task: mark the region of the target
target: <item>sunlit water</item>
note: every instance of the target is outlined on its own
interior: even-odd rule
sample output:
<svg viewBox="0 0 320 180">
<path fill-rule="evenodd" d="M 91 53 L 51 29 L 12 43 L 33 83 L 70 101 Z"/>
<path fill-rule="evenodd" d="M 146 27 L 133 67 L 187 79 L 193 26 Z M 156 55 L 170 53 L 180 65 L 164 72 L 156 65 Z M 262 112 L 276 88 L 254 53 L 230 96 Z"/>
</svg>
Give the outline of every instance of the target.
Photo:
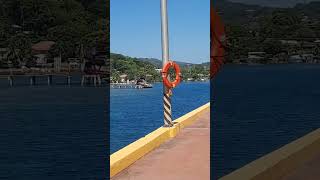
<svg viewBox="0 0 320 180">
<path fill-rule="evenodd" d="M 116 151 L 142 137 L 163 125 L 163 105 L 162 84 L 156 83 L 152 89 L 112 89 L 110 95 L 111 116 L 110 123 L 111 130 L 110 137 L 110 145 L 111 153 Z M 172 99 L 172 110 L 173 118 L 177 118 L 210 101 L 210 82 L 194 82 L 192 83 L 181 83 L 178 87 L 174 89 Z"/>
</svg>

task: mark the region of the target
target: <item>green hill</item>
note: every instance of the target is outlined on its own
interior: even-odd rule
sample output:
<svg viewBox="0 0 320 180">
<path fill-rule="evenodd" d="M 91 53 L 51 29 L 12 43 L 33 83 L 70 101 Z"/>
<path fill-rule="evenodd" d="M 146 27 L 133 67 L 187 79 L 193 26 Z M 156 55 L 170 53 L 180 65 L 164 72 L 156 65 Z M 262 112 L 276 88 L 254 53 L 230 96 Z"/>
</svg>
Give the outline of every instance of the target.
<svg viewBox="0 0 320 180">
<path fill-rule="evenodd" d="M 127 56 L 123 56 L 125 55 L 110 53 L 111 73 L 111 79 L 114 81 L 120 81 L 120 75 L 125 74 L 127 75 L 129 80 L 134 80 L 140 78 L 145 78 L 150 81 L 161 81 L 161 74 L 155 69 L 158 69 L 162 66 L 158 64 L 163 62 L 153 58 L 134 58 Z M 191 64 L 188 66 L 181 66 L 182 73 L 183 79 L 191 78 L 198 79 L 202 77 L 209 77 L 209 63 L 204 63 L 202 64 Z M 185 64 L 187 63 L 182 63 Z"/>
<path fill-rule="evenodd" d="M 305 3 L 311 2 L 316 0 L 230 0 L 233 2 L 237 2 L 247 4 L 257 5 L 271 7 L 280 7 L 282 8 L 293 7 L 297 4 L 301 3 Z"/>
<path fill-rule="evenodd" d="M 154 65 L 158 68 L 161 68 L 163 63 L 161 62 L 163 61 L 155 58 L 138 58 L 138 60 L 146 62 L 148 62 Z M 194 65 L 194 63 L 190 63 L 178 61 L 175 61 L 179 66 L 184 67 L 190 65 Z"/>
</svg>

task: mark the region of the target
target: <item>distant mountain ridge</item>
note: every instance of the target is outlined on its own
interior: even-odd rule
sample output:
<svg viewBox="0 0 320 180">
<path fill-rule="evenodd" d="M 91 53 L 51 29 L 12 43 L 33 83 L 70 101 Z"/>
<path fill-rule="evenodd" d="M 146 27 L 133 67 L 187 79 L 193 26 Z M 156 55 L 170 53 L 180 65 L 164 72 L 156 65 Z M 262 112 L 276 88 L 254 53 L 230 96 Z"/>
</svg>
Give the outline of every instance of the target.
<svg viewBox="0 0 320 180">
<path fill-rule="evenodd" d="M 270 7 L 278 7 L 282 8 L 293 7 L 298 4 L 301 3 L 309 3 L 315 1 L 320 1 L 318 0 L 231 0 L 232 2 L 236 2 L 245 4 L 256 5 Z M 216 1 L 220 1 L 222 0 L 218 0 Z"/>
<path fill-rule="evenodd" d="M 260 5 L 251 5 L 238 2 L 234 2 L 227 0 L 216 0 L 213 6 L 214 8 L 222 18 L 225 23 L 235 24 L 239 24 L 240 25 L 248 22 L 248 15 L 251 14 L 255 14 L 253 15 L 269 12 L 273 10 L 273 8 L 258 6 Z"/>
<path fill-rule="evenodd" d="M 225 24 L 241 25 L 250 23 L 253 18 L 251 17 L 260 17 L 267 16 L 278 10 L 288 10 L 289 8 L 280 7 L 264 7 L 263 4 L 256 5 L 243 3 L 252 0 L 217 0 L 213 5 L 215 9 L 222 18 Z M 309 3 L 300 3 L 294 4 L 294 6 L 289 9 L 293 10 L 297 14 L 303 14 L 313 18 L 319 18 L 320 6 L 320 0 L 315 1 L 305 1 Z M 265 1 L 261 0 L 259 1 Z"/>
<path fill-rule="evenodd" d="M 159 68 L 162 67 L 162 60 L 161 60 L 154 58 L 138 58 L 138 60 L 151 63 L 152 64 Z M 178 61 L 174 61 L 181 66 L 194 65 L 194 63 L 190 63 Z"/>
<path fill-rule="evenodd" d="M 154 58 L 134 58 L 137 60 L 150 63 L 158 68 L 161 68 L 162 66 L 162 60 L 161 60 Z M 195 63 L 191 63 L 179 61 L 174 61 L 181 66 L 193 65 L 197 65 Z M 208 62 L 204 62 L 204 63 L 199 64 L 201 65 L 206 65 L 210 63 Z M 111 53 L 113 55 L 120 55 L 125 56 L 121 54 Z"/>
</svg>

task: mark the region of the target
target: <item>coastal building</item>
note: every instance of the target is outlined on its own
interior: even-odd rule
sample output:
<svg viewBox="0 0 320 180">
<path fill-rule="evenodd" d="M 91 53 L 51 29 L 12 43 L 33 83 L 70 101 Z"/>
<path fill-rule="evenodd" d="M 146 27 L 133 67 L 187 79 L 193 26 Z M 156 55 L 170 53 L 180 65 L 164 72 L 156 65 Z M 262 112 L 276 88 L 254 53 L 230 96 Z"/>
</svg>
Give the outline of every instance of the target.
<svg viewBox="0 0 320 180">
<path fill-rule="evenodd" d="M 159 73 L 161 73 L 162 69 L 154 69 Z"/>
<path fill-rule="evenodd" d="M 81 60 L 78 58 L 68 58 L 69 68 L 74 69 L 80 68 Z"/>
<path fill-rule="evenodd" d="M 260 63 L 266 59 L 266 53 L 264 52 L 248 52 L 248 59 L 249 63 Z"/>
<path fill-rule="evenodd" d="M 151 80 L 153 76 L 150 74 L 146 74 L 145 77 L 146 80 Z"/>
<path fill-rule="evenodd" d="M 55 43 L 56 42 L 50 41 L 40 41 L 32 46 L 32 53 L 35 58 L 36 58 L 36 62 L 37 66 L 45 66 L 47 64 L 47 60 L 49 51 Z"/>
<path fill-rule="evenodd" d="M 302 63 L 303 61 L 303 60 L 302 56 L 298 55 L 293 55 L 289 57 L 288 62 L 291 63 Z"/>
<path fill-rule="evenodd" d="M 298 46 L 299 44 L 299 42 L 295 40 L 280 40 L 280 41 L 282 45 L 291 46 Z"/>
<path fill-rule="evenodd" d="M 127 74 L 123 74 L 119 76 L 120 78 L 120 82 L 123 83 L 127 82 L 128 78 L 128 75 Z"/>
<path fill-rule="evenodd" d="M 276 63 L 274 64 L 283 63 L 287 63 L 288 61 L 289 56 L 288 53 L 284 52 L 279 52 L 281 53 L 278 53 L 272 56 L 274 57 L 271 57 L 271 63 Z"/>
<path fill-rule="evenodd" d="M 303 41 L 301 44 L 302 48 L 307 49 L 314 49 L 312 48 L 316 47 L 316 43 L 315 42 Z"/>
<path fill-rule="evenodd" d="M 301 55 L 304 62 L 309 63 L 314 63 L 314 54 L 308 53 L 310 54 L 303 54 Z"/>
</svg>

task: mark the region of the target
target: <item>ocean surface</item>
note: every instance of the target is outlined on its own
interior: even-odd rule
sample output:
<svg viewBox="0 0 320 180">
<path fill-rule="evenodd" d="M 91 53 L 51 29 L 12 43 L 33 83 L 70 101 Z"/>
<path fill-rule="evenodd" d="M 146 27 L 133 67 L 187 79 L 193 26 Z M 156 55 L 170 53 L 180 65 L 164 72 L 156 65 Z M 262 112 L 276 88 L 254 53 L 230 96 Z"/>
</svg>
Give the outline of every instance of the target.
<svg viewBox="0 0 320 180">
<path fill-rule="evenodd" d="M 212 177 L 216 179 L 229 173 L 266 154 L 273 151 L 294 140 L 320 127 L 320 65 L 293 64 L 291 65 L 260 65 L 256 66 L 236 65 L 225 65 L 221 71 L 212 82 L 211 97 L 213 103 L 211 107 L 212 112 L 211 127 L 211 165 L 213 172 Z"/>
<path fill-rule="evenodd" d="M 46 85 L 46 79 L 37 82 L 42 85 L 32 87 L 28 86 L 28 79 L 19 78 L 14 87 L 8 87 L 7 79 L 0 79 L 0 179 L 9 180 L 25 180 L 29 179 L 36 180 L 68 180 L 91 179 L 107 179 L 108 151 L 108 136 L 107 127 L 108 127 L 106 103 L 108 90 L 106 87 L 97 88 L 91 87 L 81 87 L 77 85 L 67 86 L 61 84 L 65 83 L 65 79 L 60 79 L 59 84 L 49 87 Z"/>
<path fill-rule="evenodd" d="M 160 127 L 164 124 L 163 119 L 163 106 L 162 83 L 156 83 L 152 89 L 111 89 L 110 94 L 110 149 L 112 153 L 120 149 Z M 187 83 L 183 82 L 178 87 L 173 90 L 172 103 L 172 109 L 173 119 L 177 118 L 189 112 L 198 107 L 202 106 L 210 101 L 210 82 L 195 82 Z"/>
<path fill-rule="evenodd" d="M 53 179 L 105 179 L 107 172 L 106 166 L 108 158 L 107 146 L 108 136 L 107 127 L 110 123 L 110 152 L 114 152 L 163 125 L 162 84 L 155 84 L 153 89 L 111 89 L 110 96 L 110 122 L 107 114 L 107 88 L 82 87 L 75 85 L 69 87 L 61 84 L 48 87 L 45 79 L 37 82 L 43 85 L 32 87 L 28 86 L 28 81 L 22 79 L 12 88 L 8 87 L 7 80 L 0 79 L 0 179 Z M 211 157 L 212 177 L 216 179 L 231 172 L 264 155 L 320 127 L 320 83 L 317 82 L 320 77 L 320 65 L 311 65 L 298 64 L 294 65 L 263 65 L 257 66 L 235 65 L 226 65 L 212 82 L 211 144 Z M 174 90 L 174 94 L 172 98 L 174 119 L 192 110 L 208 102 L 210 97 L 210 82 L 202 83 L 183 83 Z"/>
</svg>

